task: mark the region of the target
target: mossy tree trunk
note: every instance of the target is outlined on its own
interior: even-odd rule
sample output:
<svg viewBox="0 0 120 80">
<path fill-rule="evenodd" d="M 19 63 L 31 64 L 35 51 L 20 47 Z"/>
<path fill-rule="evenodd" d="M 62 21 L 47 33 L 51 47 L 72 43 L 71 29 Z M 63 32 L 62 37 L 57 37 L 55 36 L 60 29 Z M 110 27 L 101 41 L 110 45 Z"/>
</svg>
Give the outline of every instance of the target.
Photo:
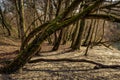
<svg viewBox="0 0 120 80">
<path fill-rule="evenodd" d="M 76 21 L 77 21 L 82 18 L 86 17 L 87 15 L 91 13 L 91 11 L 93 11 L 96 7 L 97 9 L 98 4 L 99 6 L 100 4 L 101 3 L 105 0 L 97 0 L 95 3 L 84 10 L 80 13 L 75 15 L 71 18 L 60 22 L 55 22 L 58 21 L 62 18 L 61 17 L 65 18 L 63 17 L 67 14 L 69 14 L 65 12 L 70 12 L 68 11 L 72 9 L 68 9 L 71 7 L 67 7 L 69 8 L 62 13 L 64 14 L 57 16 L 59 17 L 49 23 L 47 26 L 41 33 L 37 34 L 37 37 L 22 50 L 21 50 L 19 54 L 11 63 L 7 65 L 2 68 L 0 68 L 0 73 L 11 73 L 16 71 L 23 67 L 31 58 L 36 52 L 39 48 L 39 47 L 41 44 L 45 39 L 56 31 L 61 29 L 75 22 Z M 83 0 L 74 0 L 79 2 Z M 76 4 L 73 5 L 76 6 Z"/>
</svg>

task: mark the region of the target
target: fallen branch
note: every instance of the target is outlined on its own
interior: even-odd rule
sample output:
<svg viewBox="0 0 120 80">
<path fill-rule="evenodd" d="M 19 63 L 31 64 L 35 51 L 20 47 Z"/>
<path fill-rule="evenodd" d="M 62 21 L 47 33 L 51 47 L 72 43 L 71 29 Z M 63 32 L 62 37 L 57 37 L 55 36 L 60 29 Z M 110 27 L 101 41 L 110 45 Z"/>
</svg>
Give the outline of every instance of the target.
<svg viewBox="0 0 120 80">
<path fill-rule="evenodd" d="M 97 65 L 93 68 L 96 69 L 107 68 L 111 68 L 116 69 L 120 68 L 120 65 L 105 65 L 94 61 L 83 59 L 72 59 L 64 58 L 62 59 L 37 59 L 29 61 L 28 63 L 32 63 L 43 62 L 64 62 L 62 61 L 69 62 L 83 62 L 92 64 Z"/>
</svg>

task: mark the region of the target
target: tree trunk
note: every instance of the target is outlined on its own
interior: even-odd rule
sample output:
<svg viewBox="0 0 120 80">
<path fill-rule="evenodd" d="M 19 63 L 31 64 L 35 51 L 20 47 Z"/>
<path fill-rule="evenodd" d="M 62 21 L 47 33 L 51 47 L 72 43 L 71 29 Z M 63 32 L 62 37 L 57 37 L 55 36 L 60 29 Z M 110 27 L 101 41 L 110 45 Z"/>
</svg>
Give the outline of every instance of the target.
<svg viewBox="0 0 120 80">
<path fill-rule="evenodd" d="M 21 46 L 24 40 L 25 36 L 24 31 L 25 26 L 24 17 L 24 0 L 18 0 L 18 4 L 19 10 L 18 12 L 19 16 L 19 22 L 20 28 L 19 26 L 20 32 L 21 44 Z M 20 50 L 24 49 L 23 48 L 22 45 L 21 47 Z"/>
<path fill-rule="evenodd" d="M 89 26 L 87 34 L 83 43 L 82 46 L 87 46 L 89 42 L 90 34 L 90 33 L 92 29 L 93 20 L 91 20 L 90 26 Z"/>
<path fill-rule="evenodd" d="M 53 48 L 52 51 L 54 51 L 58 50 L 58 49 L 60 45 L 63 34 L 63 29 L 61 29 L 59 35 L 58 39 L 54 42 L 57 42 L 55 43 Z"/>
<path fill-rule="evenodd" d="M 78 35 L 75 43 L 72 48 L 73 50 L 80 49 L 82 38 L 83 33 L 85 24 L 85 19 L 82 19 L 80 22 L 80 26 Z"/>
<path fill-rule="evenodd" d="M 76 41 L 78 34 L 80 26 L 79 25 L 79 21 L 77 21 L 75 25 L 75 27 L 74 31 L 72 35 L 72 39 L 71 48 L 73 47 Z M 73 24 L 73 26 L 74 26 L 74 25 Z"/>
</svg>

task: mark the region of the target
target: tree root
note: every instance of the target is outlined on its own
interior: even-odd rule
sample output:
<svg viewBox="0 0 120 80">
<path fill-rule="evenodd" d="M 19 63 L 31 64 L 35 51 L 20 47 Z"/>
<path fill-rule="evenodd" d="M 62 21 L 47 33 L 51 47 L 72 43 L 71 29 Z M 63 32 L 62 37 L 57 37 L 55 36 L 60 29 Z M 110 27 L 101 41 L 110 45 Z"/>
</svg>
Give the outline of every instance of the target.
<svg viewBox="0 0 120 80">
<path fill-rule="evenodd" d="M 97 69 L 108 68 L 116 69 L 120 68 L 120 65 L 105 65 L 94 61 L 83 59 L 72 59 L 64 58 L 62 59 L 37 59 L 29 61 L 28 63 L 35 63 L 44 61 L 45 62 L 64 62 L 62 61 L 69 62 L 83 62 L 93 64 L 95 65 L 93 69 Z"/>
<path fill-rule="evenodd" d="M 89 63 L 95 65 L 93 68 L 94 69 L 105 69 L 109 68 L 114 69 L 120 69 L 120 65 L 105 65 L 91 60 L 83 59 L 73 59 L 64 58 L 60 59 L 38 59 L 32 60 L 28 62 L 28 63 L 32 64 L 30 63 L 44 62 L 82 62 Z M 5 67 L 7 66 L 3 67 L 0 67 L 0 73 L 8 74 L 13 73 L 12 71 L 14 70 L 10 69 L 9 71 L 9 67 Z"/>
</svg>

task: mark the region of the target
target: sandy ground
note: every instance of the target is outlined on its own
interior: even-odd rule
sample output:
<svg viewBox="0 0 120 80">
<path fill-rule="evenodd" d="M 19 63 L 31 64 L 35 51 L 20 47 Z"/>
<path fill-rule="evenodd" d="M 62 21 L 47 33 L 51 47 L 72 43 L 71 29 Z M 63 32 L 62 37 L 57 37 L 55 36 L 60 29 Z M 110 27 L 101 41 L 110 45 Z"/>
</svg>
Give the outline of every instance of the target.
<svg viewBox="0 0 120 80">
<path fill-rule="evenodd" d="M 23 67 L 23 71 L 21 72 L 11 74 L 5 75 L 7 74 L 0 74 L 0 80 L 120 80 L 120 69 L 91 69 L 96 65 L 86 63 L 72 62 L 40 62 L 36 63 L 27 64 Z M 107 48 L 103 46 L 97 46 L 92 49 L 89 49 L 88 55 L 87 57 L 83 56 L 85 52 L 85 47 L 81 47 L 83 48 L 79 51 L 69 52 L 66 51 L 70 49 L 65 48 L 63 49 L 64 46 L 61 46 L 61 48 L 59 51 L 53 52 L 44 52 L 47 50 L 45 49 L 50 50 L 50 46 L 47 46 L 47 44 L 44 44 L 42 50 L 39 57 L 38 56 L 31 58 L 34 59 L 42 58 L 49 59 L 63 58 L 78 59 L 86 59 L 95 61 L 101 63 L 110 65 L 115 64 L 120 64 L 120 51 L 116 50 L 117 49 L 112 48 L 112 50 Z M 18 49 L 20 44 L 17 42 L 13 40 L 7 40 L 7 42 L 3 42 L 6 40 L 4 40 L 0 42 L 0 60 L 5 59 L 14 58 L 15 56 L 15 54 L 14 54 L 9 53 Z M 7 43 L 8 42 L 9 42 L 9 44 Z"/>
</svg>

